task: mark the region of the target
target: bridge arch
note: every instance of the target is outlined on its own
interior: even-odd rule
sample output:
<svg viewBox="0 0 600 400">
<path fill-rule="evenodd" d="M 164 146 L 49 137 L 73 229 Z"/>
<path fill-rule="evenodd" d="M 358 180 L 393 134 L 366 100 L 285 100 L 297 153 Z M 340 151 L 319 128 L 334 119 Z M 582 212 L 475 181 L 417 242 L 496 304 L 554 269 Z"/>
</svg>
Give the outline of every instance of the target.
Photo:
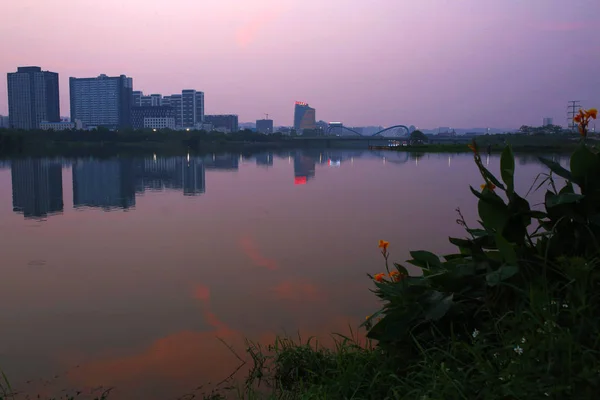
<svg viewBox="0 0 600 400">
<path fill-rule="evenodd" d="M 330 125 L 327 130 L 327 134 L 331 134 L 334 129 L 339 129 L 343 132 L 350 132 L 357 136 L 366 137 L 409 137 L 410 131 L 408 127 L 404 125 L 394 125 L 381 130 L 371 135 L 365 135 L 343 125 L 336 125 L 332 126 Z M 401 135 L 397 132 L 401 129 L 405 130 L 405 134 Z M 387 133 L 393 133 L 390 135 L 384 135 Z"/>
</svg>

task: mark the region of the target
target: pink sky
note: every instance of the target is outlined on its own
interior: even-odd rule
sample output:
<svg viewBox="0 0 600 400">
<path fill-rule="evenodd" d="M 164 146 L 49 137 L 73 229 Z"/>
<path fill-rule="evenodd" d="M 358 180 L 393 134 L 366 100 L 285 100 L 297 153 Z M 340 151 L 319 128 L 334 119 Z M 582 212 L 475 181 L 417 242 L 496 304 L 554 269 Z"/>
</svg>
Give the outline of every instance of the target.
<svg viewBox="0 0 600 400">
<path fill-rule="evenodd" d="M 440 126 L 467 127 L 517 127 L 523 124 L 541 124 L 543 116 L 553 117 L 558 124 L 565 124 L 567 100 L 581 100 L 584 107 L 600 106 L 600 0 L 191 0 L 0 0 L 0 71 L 2 75 L 24 65 L 34 65 L 60 73 L 61 115 L 69 115 L 68 78 L 124 74 L 133 77 L 134 89 L 150 93 L 172 94 L 189 87 L 205 91 L 206 113 L 237 113 L 242 121 L 253 121 L 269 113 L 277 125 L 292 123 L 294 100 L 306 101 L 317 109 L 317 120 L 342 121 L 347 125 L 403 124 L 429 128 Z M 0 86 L 0 114 L 7 114 L 6 82 Z"/>
</svg>

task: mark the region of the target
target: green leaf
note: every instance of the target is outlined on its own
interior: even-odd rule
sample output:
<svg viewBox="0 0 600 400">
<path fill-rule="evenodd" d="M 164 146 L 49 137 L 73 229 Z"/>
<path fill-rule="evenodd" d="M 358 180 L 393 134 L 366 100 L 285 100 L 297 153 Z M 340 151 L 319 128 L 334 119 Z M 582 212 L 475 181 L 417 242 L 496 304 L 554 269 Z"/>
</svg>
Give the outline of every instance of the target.
<svg viewBox="0 0 600 400">
<path fill-rule="evenodd" d="M 441 293 L 436 291 L 431 294 L 432 295 L 428 298 L 428 302 L 433 305 L 425 311 L 425 318 L 428 320 L 438 320 L 445 316 L 450 309 L 453 303 L 453 294 L 445 296 Z"/>
<path fill-rule="evenodd" d="M 401 273 L 408 276 L 409 275 L 408 271 L 405 267 L 400 264 L 396 263 L 394 263 L 395 268 Z"/>
<path fill-rule="evenodd" d="M 480 166 L 482 175 L 494 184 L 494 185 L 503 190 L 505 190 L 505 186 L 486 168 L 482 166 Z"/>
<path fill-rule="evenodd" d="M 510 217 L 510 214 L 507 207 L 503 202 L 499 204 L 497 203 L 492 204 L 485 199 L 481 199 L 478 203 L 478 212 L 483 224 L 486 229 L 493 229 L 497 231 L 501 231 L 504 227 Z"/>
<path fill-rule="evenodd" d="M 425 268 L 436 267 L 441 267 L 441 262 L 438 256 L 430 252 L 426 251 L 411 251 L 410 254 L 413 259 L 409 261 L 411 264 Z"/>
<path fill-rule="evenodd" d="M 502 255 L 503 258 L 507 263 L 515 265 L 517 264 L 517 255 L 514 249 L 512 244 L 507 241 L 502 235 L 496 233 L 495 237 L 495 241 L 498 249 Z"/>
<path fill-rule="evenodd" d="M 486 276 L 486 280 L 489 286 L 495 286 L 515 275 L 518 271 L 518 267 L 514 266 L 509 266 L 505 265 L 494 271 L 487 274 Z"/>
<path fill-rule="evenodd" d="M 574 203 L 582 200 L 585 196 L 579 194 L 571 193 L 564 193 L 556 195 L 553 194 L 547 197 L 546 202 L 546 207 L 550 207 L 549 208 L 564 204 Z"/>
<path fill-rule="evenodd" d="M 467 232 L 475 237 L 479 237 L 486 236 L 490 235 L 491 233 L 485 230 L 481 229 L 467 229 Z"/>
<path fill-rule="evenodd" d="M 597 156 L 592 153 L 585 144 L 583 144 L 575 150 L 571 157 L 570 164 L 571 171 L 572 175 L 577 181 L 581 181 L 587 176 L 596 172 L 600 165 L 600 163 Z"/>
<path fill-rule="evenodd" d="M 543 219 L 547 217 L 547 214 L 541 211 L 532 210 L 525 213 L 523 214 L 531 218 L 538 219 Z"/>
<path fill-rule="evenodd" d="M 507 146 L 503 151 L 501 157 L 500 163 L 501 171 L 501 176 L 503 180 L 506 185 L 508 193 L 512 193 L 514 190 L 514 180 L 515 162 L 511 147 Z"/>
<path fill-rule="evenodd" d="M 550 160 L 545 159 L 540 157 L 539 160 L 544 164 L 554 173 L 559 176 L 568 180 L 572 180 L 573 179 L 570 171 L 569 171 L 563 167 L 558 163 Z"/>
</svg>

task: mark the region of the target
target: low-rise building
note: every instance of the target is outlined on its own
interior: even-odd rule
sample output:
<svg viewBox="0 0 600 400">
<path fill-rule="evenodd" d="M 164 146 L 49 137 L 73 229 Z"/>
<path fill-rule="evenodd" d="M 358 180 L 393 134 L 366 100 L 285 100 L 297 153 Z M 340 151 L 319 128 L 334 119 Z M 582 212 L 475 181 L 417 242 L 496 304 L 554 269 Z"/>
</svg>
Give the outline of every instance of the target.
<svg viewBox="0 0 600 400">
<path fill-rule="evenodd" d="M 52 122 L 44 121 L 40 122 L 39 125 L 41 130 L 48 130 L 59 131 L 70 130 L 74 129 L 79 130 L 83 129 L 83 123 L 79 120 L 72 121 L 74 122 L 68 121 Z"/>
<path fill-rule="evenodd" d="M 274 132 L 273 125 L 273 120 L 271 119 L 262 119 L 256 121 L 256 131 L 260 133 L 267 134 L 271 134 Z"/>
<path fill-rule="evenodd" d="M 224 114 L 222 115 L 206 115 L 204 122 L 208 124 L 212 124 L 215 131 L 223 132 L 226 133 L 237 132 L 239 131 L 238 122 L 238 115 L 228 114 Z"/>
<path fill-rule="evenodd" d="M 146 128 L 157 129 L 174 129 L 176 126 L 176 114 L 174 109 L 169 106 L 143 106 L 137 107 L 132 107 L 132 127 L 135 129 L 142 129 Z"/>
</svg>

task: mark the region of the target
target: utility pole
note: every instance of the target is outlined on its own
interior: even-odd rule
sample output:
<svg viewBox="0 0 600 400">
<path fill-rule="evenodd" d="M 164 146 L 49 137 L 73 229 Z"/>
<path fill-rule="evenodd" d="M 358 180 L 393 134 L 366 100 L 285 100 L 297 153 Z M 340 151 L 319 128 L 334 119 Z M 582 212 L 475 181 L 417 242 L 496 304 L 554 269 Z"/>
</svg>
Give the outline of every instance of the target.
<svg viewBox="0 0 600 400">
<path fill-rule="evenodd" d="M 568 112 L 567 111 L 568 119 L 568 127 L 573 131 L 575 131 L 576 127 L 576 125 L 573 121 L 575 116 L 581 107 L 579 103 L 581 102 L 578 100 L 568 101 L 569 104 L 567 108 Z"/>
<path fill-rule="evenodd" d="M 268 118 L 269 114 L 267 113 L 263 114 L 267 117 L 264 119 L 268 120 Z"/>
</svg>

